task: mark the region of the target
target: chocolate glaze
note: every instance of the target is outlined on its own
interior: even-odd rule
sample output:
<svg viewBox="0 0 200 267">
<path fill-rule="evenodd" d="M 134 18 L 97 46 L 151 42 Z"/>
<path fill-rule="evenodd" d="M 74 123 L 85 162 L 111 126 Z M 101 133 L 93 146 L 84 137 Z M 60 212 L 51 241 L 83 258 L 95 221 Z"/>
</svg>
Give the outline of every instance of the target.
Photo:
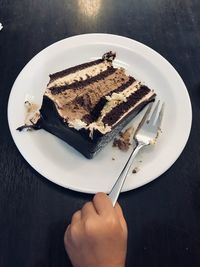
<svg viewBox="0 0 200 267">
<path fill-rule="evenodd" d="M 20 131 L 20 132 L 24 130 L 33 130 L 31 129 L 36 130 L 42 129 L 41 128 L 39 120 L 36 124 L 30 125 L 23 125 L 17 128 L 16 130 Z"/>
<path fill-rule="evenodd" d="M 116 55 L 116 53 L 114 53 L 111 51 L 110 51 L 106 53 L 102 56 L 102 59 L 107 61 L 111 62 L 115 59 Z"/>
</svg>

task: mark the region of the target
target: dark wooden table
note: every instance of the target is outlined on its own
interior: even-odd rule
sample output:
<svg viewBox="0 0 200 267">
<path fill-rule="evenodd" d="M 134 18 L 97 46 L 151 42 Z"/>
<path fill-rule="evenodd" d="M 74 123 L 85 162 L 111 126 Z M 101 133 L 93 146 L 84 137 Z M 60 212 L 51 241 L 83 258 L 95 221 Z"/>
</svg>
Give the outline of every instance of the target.
<svg viewBox="0 0 200 267">
<path fill-rule="evenodd" d="M 165 57 L 178 71 L 185 82 L 189 92 L 193 108 L 193 124 L 191 134 L 187 145 L 182 154 L 172 167 L 157 180 L 143 187 L 133 191 L 121 194 L 119 201 L 123 208 L 129 229 L 127 266 L 146 267 L 169 267 L 200 266 L 200 147 L 199 143 L 200 137 L 200 0 L 113 0 L 58 0 L 0 0 L 0 20 L 4 27 L 0 34 L 0 267 L 7 267 L 57 266 L 62 267 L 71 266 L 63 246 L 63 234 L 72 214 L 83 205 L 86 201 L 91 199 L 91 195 L 77 193 L 62 188 L 48 181 L 31 168 L 21 156 L 12 139 L 8 128 L 7 115 L 7 102 L 12 85 L 17 76 L 26 63 L 42 49 L 58 40 L 77 34 L 95 32 L 111 33 L 129 37 L 144 43 L 156 50 Z M 97 13 L 91 11 L 98 3 L 101 7 Z"/>
</svg>

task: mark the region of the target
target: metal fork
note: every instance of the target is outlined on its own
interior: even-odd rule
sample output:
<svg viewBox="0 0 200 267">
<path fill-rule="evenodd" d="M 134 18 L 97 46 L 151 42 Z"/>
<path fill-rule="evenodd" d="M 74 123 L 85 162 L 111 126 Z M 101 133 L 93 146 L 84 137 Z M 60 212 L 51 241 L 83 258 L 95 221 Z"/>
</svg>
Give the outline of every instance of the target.
<svg viewBox="0 0 200 267">
<path fill-rule="evenodd" d="M 115 206 L 116 202 L 121 191 L 126 178 L 134 159 L 138 153 L 141 148 L 148 145 L 154 144 L 158 136 L 158 132 L 160 128 L 164 110 L 164 102 L 161 106 L 161 108 L 159 108 L 160 104 L 160 101 L 158 101 L 151 116 L 150 115 L 153 103 L 150 103 L 135 133 L 135 134 L 134 138 L 136 142 L 136 146 L 131 153 L 131 154 L 126 164 L 123 169 L 114 185 L 109 194 L 109 196 L 112 202 L 113 206 Z"/>
</svg>

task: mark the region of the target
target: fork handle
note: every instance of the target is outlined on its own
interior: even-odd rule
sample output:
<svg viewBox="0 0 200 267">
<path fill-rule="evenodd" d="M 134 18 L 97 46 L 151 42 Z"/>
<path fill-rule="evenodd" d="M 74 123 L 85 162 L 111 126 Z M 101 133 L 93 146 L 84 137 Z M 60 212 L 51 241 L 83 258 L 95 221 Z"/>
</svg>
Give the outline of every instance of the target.
<svg viewBox="0 0 200 267">
<path fill-rule="evenodd" d="M 110 195 L 108 195 L 112 202 L 112 203 L 114 207 L 116 203 L 119 195 L 120 193 L 126 178 L 132 164 L 134 159 L 138 153 L 141 148 L 146 144 L 143 143 L 138 143 L 134 150 L 132 151 L 130 156 L 126 164 L 123 169 L 114 185 L 111 190 L 109 194 Z"/>
</svg>

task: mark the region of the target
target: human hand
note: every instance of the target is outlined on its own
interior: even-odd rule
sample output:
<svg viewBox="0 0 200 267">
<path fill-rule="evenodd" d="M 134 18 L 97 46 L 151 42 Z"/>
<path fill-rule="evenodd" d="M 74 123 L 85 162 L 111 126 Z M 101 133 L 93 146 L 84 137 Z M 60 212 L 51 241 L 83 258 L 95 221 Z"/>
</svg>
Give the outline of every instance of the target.
<svg viewBox="0 0 200 267">
<path fill-rule="evenodd" d="M 107 195 L 103 193 L 97 193 L 94 197 L 92 202 L 89 202 L 84 205 L 82 209 L 74 213 L 71 222 L 66 231 L 64 237 L 64 242 L 65 248 L 74 267 L 124 267 L 125 263 L 127 247 L 127 233 L 128 235 L 127 226 L 120 206 L 117 202 L 113 208 L 111 201 Z"/>
</svg>

